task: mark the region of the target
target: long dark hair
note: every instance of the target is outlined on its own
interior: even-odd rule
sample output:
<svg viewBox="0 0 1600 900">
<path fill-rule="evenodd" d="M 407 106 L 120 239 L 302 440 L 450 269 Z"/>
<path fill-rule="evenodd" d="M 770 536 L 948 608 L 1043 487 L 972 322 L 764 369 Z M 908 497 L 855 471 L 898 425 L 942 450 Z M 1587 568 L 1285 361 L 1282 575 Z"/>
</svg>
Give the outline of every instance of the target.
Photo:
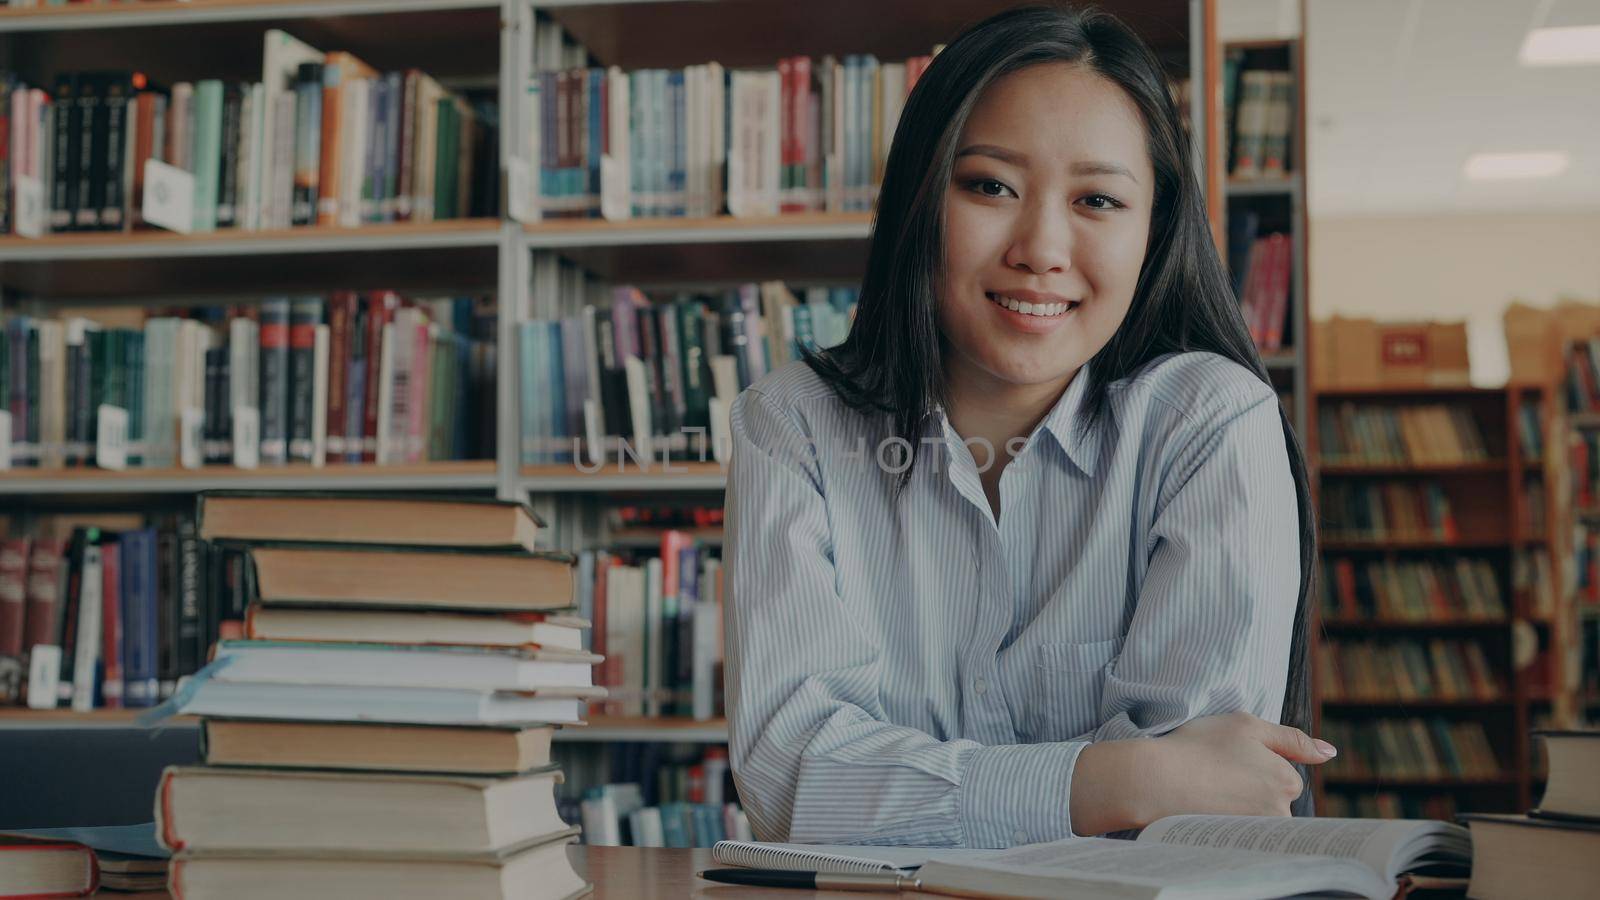
<svg viewBox="0 0 1600 900">
<path fill-rule="evenodd" d="M 936 284 L 943 265 L 943 205 L 960 135 L 979 95 L 999 78 L 1035 64 L 1058 62 L 1079 64 L 1120 86 L 1142 113 L 1155 177 L 1154 207 L 1146 256 L 1128 313 L 1113 337 L 1091 360 L 1083 426 L 1106 414 L 1107 387 L 1165 353 L 1207 350 L 1240 364 L 1271 385 L 1209 231 L 1201 189 L 1190 161 L 1189 141 L 1156 57 L 1130 29 L 1107 12 L 1034 4 L 999 13 L 968 30 L 937 55 L 908 98 L 887 161 L 855 320 L 847 340 L 835 348 L 804 355 L 810 367 L 854 409 L 892 415 L 897 435 L 916 449 L 926 413 L 945 400 L 942 342 L 936 319 Z M 1304 453 L 1288 419 L 1280 410 L 1299 513 L 1301 575 L 1281 722 L 1309 729 L 1306 649 L 1308 601 L 1315 568 L 1315 525 Z M 908 484 L 915 457 L 899 477 L 898 488 Z"/>
</svg>

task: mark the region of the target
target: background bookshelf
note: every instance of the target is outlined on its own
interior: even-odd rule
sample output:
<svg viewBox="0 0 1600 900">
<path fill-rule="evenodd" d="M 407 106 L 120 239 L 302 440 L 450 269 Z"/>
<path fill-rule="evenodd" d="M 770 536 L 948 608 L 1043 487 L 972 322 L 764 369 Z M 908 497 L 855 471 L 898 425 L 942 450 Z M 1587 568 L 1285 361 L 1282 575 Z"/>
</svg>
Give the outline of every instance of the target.
<svg viewBox="0 0 1600 900">
<path fill-rule="evenodd" d="M 1321 621 L 1314 630 L 1315 704 L 1319 731 L 1341 747 L 1341 759 L 1316 776 L 1324 813 L 1447 817 L 1459 811 L 1526 809 L 1540 788 L 1541 769 L 1526 730 L 1572 722 L 1575 687 L 1562 662 L 1570 634 L 1560 533 L 1565 468 L 1555 448 L 1565 445 L 1564 418 L 1553 389 L 1515 384 L 1505 389 L 1379 387 L 1319 391 L 1316 400 L 1316 471 L 1323 532 Z"/>
<path fill-rule="evenodd" d="M 0 9 L 0 67 L 48 90 L 60 73 L 91 69 L 139 69 L 160 85 L 211 78 L 242 82 L 262 77 L 262 34 L 276 28 L 322 51 L 349 51 L 382 73 L 417 67 L 474 102 L 486 125 L 493 186 L 469 214 L 447 220 L 224 230 L 190 236 L 147 231 L 53 233 L 37 239 L 0 235 L 0 281 L 6 313 L 47 318 L 151 307 L 254 305 L 266 297 L 394 290 L 419 298 L 470 295 L 493 298 L 495 430 L 491 458 L 380 465 L 97 469 L 16 468 L 0 474 L 6 507 L 22 525 L 58 514 L 184 510 L 193 491 L 211 488 L 463 491 L 529 499 L 553 526 L 544 533 L 550 547 L 573 551 L 612 550 L 640 566 L 662 542 L 663 526 L 628 521 L 626 511 L 653 507 L 720 509 L 726 469 L 713 460 L 679 459 L 642 468 L 612 459 L 597 473 L 523 453 L 529 393 L 522 339 L 528 322 L 574 316 L 589 303 L 609 304 L 613 289 L 635 286 L 653 309 L 685 297 L 706 299 L 707 310 L 742 285 L 784 282 L 802 302 L 860 280 L 871 224 L 869 166 L 866 205 L 844 209 L 824 201 L 777 214 L 602 218 L 552 218 L 539 210 L 540 175 L 528 165 L 536 125 L 529 87 L 545 85 L 544 71 L 616 67 L 622 74 L 695 66 L 714 59 L 727 69 L 773 69 L 783 58 L 866 55 L 894 65 L 927 54 L 966 24 L 1010 4 L 996 0 L 822 0 L 801 6 L 760 2 L 445 0 L 194 0 Z M 1233 170 L 1222 143 L 1195 142 L 1195 162 L 1218 198 L 1217 234 L 1248 211 L 1294 240 L 1281 346 L 1266 362 L 1299 423 L 1305 421 L 1303 129 L 1295 112 L 1285 172 L 1248 180 Z M 1198 132 L 1221 135 L 1222 80 L 1213 1 L 1120 0 L 1106 5 L 1152 42 Z M 710 719 L 596 715 L 586 729 L 563 729 L 575 793 L 584 787 L 579 759 L 638 743 L 680 748 L 672 763 L 726 741 L 727 727 L 715 708 Z M 79 713 L 3 710 L 0 728 L 127 723 L 129 711 Z M 1252 62 L 1299 75 L 1298 48 L 1292 44 L 1229 46 Z M 681 527 L 707 559 L 720 555 L 720 524 Z"/>
</svg>

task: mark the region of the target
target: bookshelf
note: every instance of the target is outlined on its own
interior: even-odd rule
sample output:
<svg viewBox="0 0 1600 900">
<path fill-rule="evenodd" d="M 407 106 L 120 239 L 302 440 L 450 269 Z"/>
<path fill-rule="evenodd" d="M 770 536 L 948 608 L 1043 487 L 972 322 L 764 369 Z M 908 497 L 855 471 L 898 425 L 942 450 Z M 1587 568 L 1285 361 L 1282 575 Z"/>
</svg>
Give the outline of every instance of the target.
<svg viewBox="0 0 1600 900">
<path fill-rule="evenodd" d="M 1573 690 L 1553 674 L 1552 659 L 1564 637 L 1559 582 L 1561 552 L 1548 537 L 1558 533 L 1563 469 L 1552 447 L 1564 443 L 1562 415 L 1551 387 L 1514 385 L 1496 390 L 1389 386 L 1320 390 L 1315 397 L 1316 479 L 1323 525 L 1320 620 L 1314 630 L 1314 706 L 1319 732 L 1354 742 L 1354 756 L 1388 759 L 1432 755 L 1441 766 L 1429 775 L 1336 766 L 1316 774 L 1320 802 L 1340 811 L 1383 794 L 1384 809 L 1417 816 L 1527 808 L 1539 784 L 1533 751 L 1524 735 L 1538 723 L 1563 723 Z M 1380 669 L 1381 696 L 1350 689 L 1360 670 L 1342 671 L 1337 658 L 1358 652 L 1405 660 Z M 1465 764 L 1458 741 L 1475 728 L 1492 756 L 1493 777 L 1481 758 L 1474 775 L 1451 776 L 1453 758 Z M 1481 685 L 1475 670 L 1467 693 L 1454 684 L 1458 655 L 1475 656 L 1494 686 Z M 1386 533 L 1374 524 L 1432 523 L 1446 507 L 1444 534 Z M 1474 599 L 1493 597 L 1492 607 L 1473 609 Z M 1408 513 L 1406 503 L 1427 504 Z"/>
<path fill-rule="evenodd" d="M 1209 97 L 1210 122 L 1207 175 L 1213 197 L 1214 236 L 1238 282 L 1245 282 L 1252 265 L 1248 245 L 1259 237 L 1274 233 L 1288 234 L 1287 303 L 1282 315 L 1282 342 L 1274 340 L 1261 350 L 1268 373 L 1303 441 L 1308 441 L 1307 423 L 1310 415 L 1308 276 L 1308 215 L 1306 207 L 1305 92 L 1302 40 L 1292 38 L 1225 42 L 1216 47 L 1212 67 L 1222 76 Z M 1258 129 L 1240 125 L 1245 90 L 1239 73 L 1253 70 L 1286 73 L 1286 84 L 1280 86 L 1280 127 L 1287 129 L 1282 171 L 1258 171 L 1241 159 L 1240 145 L 1249 141 L 1244 133 Z M 1245 285 L 1242 300 L 1249 307 L 1249 287 Z"/>
<path fill-rule="evenodd" d="M 715 58 L 728 67 L 770 67 L 785 55 L 865 54 L 893 61 L 923 54 L 967 24 L 1010 4 L 1001 0 L 817 0 L 804 4 L 693 0 L 193 0 L 0 10 L 0 63 L 45 84 L 60 71 L 139 67 L 164 83 L 201 77 L 258 78 L 263 29 L 281 28 L 322 50 L 348 49 L 381 70 L 420 66 L 452 86 L 494 91 L 498 99 L 499 215 L 418 224 L 375 224 L 185 235 L 149 232 L 0 237 L 0 286 L 23 299 L 21 310 L 40 316 L 107 301 L 164 303 L 169 297 L 241 297 L 331 288 L 490 291 L 497 300 L 494 459 L 409 465 L 175 470 L 21 470 L 0 473 L 0 495 L 31 513 L 67 503 L 120 505 L 211 488 L 448 491 L 490 492 L 502 498 L 529 498 L 555 525 L 548 533 L 552 548 L 575 551 L 602 546 L 639 550 L 660 546 L 660 534 L 647 529 L 607 530 L 604 506 L 644 496 L 655 502 L 719 504 L 727 472 L 714 462 L 618 466 L 587 474 L 568 464 L 523 465 L 519 326 L 530 318 L 555 314 L 536 289 L 536 279 L 554 260 L 605 287 L 634 284 L 655 294 L 777 279 L 834 286 L 859 281 L 873 221 L 870 211 L 789 213 L 776 216 L 529 220 L 512 217 L 508 194 L 518 182 L 510 164 L 529 125 L 521 99 L 534 73 L 538 32 L 553 22 L 571 36 L 579 63 L 632 69 L 691 66 Z M 1200 86 L 1219 82 L 1208 66 L 1215 39 L 1215 0 L 1120 0 L 1103 4 L 1152 39 L 1171 73 L 1193 84 L 1191 121 L 1208 124 L 1211 106 Z M 608 716 L 597 711 L 586 728 L 563 729 L 557 737 L 598 758 L 604 745 L 635 743 L 718 744 L 727 741 L 726 721 Z M 1303 177 L 1223 185 L 1216 149 L 1196 142 L 1196 162 L 1227 206 L 1265 204 L 1303 217 Z M 1303 262 L 1298 262 L 1291 316 L 1293 343 L 1266 359 L 1276 384 L 1294 393 L 1304 423 L 1306 357 Z M 127 722 L 130 713 L 59 713 L 40 719 L 0 710 L 0 729 L 36 722 L 98 724 Z M 721 529 L 690 530 L 702 548 L 719 548 Z"/>
</svg>

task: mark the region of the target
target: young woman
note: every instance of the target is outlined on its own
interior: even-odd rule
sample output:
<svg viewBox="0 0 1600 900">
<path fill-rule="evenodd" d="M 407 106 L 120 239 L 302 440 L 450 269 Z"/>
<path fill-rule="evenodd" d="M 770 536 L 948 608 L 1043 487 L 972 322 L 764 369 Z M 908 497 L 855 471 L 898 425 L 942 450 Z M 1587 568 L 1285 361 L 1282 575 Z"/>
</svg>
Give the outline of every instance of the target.
<svg viewBox="0 0 1600 900">
<path fill-rule="evenodd" d="M 1290 725 L 1305 723 L 1304 618 L 1314 539 L 1303 458 L 1253 346 L 1210 238 L 1181 123 L 1154 55 L 1112 16 L 1033 6 L 1000 14 L 969 30 L 937 56 L 909 98 L 887 164 L 856 320 L 845 344 L 779 370 L 744 392 L 733 407 L 728 516 L 727 684 L 733 775 L 761 840 L 996 847 L 1134 828 L 1171 813 L 1289 814 L 1304 782 L 1292 763 L 1321 763 L 1335 751 Z"/>
</svg>

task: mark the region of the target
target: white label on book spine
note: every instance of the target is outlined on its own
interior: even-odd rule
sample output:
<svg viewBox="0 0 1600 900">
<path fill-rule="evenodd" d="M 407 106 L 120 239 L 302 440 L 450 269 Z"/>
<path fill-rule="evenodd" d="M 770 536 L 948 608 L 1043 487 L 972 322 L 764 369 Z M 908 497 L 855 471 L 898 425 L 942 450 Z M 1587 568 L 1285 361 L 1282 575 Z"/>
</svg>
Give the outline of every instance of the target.
<svg viewBox="0 0 1600 900">
<path fill-rule="evenodd" d="M 20 236 L 28 238 L 41 238 L 46 232 L 47 212 L 45 206 L 45 193 L 42 182 L 37 176 L 25 175 L 17 175 L 15 179 L 15 231 Z"/>
<path fill-rule="evenodd" d="M 622 221 L 631 218 L 631 199 L 628 167 L 610 154 L 602 154 L 600 161 L 601 191 L 601 211 L 604 218 L 611 221 Z"/>
<path fill-rule="evenodd" d="M 512 157 L 507 160 L 506 167 L 508 179 L 508 186 L 507 190 L 510 216 L 518 222 L 531 223 L 540 219 L 531 168 L 528 161 L 520 157 Z"/>
<path fill-rule="evenodd" d="M 11 415 L 8 411 L 0 410 L 0 471 L 9 470 L 12 466 L 11 439 Z"/>
<path fill-rule="evenodd" d="M 250 406 L 237 406 L 233 408 L 232 425 L 233 462 L 236 467 L 244 469 L 256 469 L 259 465 L 260 433 L 259 410 Z"/>
<path fill-rule="evenodd" d="M 191 173 L 152 158 L 146 161 L 143 215 L 147 222 L 183 234 L 190 234 L 193 229 L 193 214 L 194 178 Z"/>
<path fill-rule="evenodd" d="M 34 709 L 52 709 L 58 705 L 58 686 L 61 657 L 61 648 L 56 645 L 35 644 L 30 650 L 29 681 L 27 699 L 28 707 Z"/>
<path fill-rule="evenodd" d="M 128 454 L 128 411 L 122 408 L 103 404 L 98 407 L 95 455 L 96 465 L 104 469 L 120 471 L 126 469 Z"/>
<path fill-rule="evenodd" d="M 202 409 L 191 408 L 182 409 L 180 424 L 179 465 L 186 469 L 199 469 L 203 463 L 202 440 L 204 413 Z"/>
<path fill-rule="evenodd" d="M 708 404 L 708 410 L 710 423 L 713 455 L 717 462 L 727 466 L 731 454 L 730 423 L 730 410 L 719 397 L 710 397 Z"/>
</svg>

